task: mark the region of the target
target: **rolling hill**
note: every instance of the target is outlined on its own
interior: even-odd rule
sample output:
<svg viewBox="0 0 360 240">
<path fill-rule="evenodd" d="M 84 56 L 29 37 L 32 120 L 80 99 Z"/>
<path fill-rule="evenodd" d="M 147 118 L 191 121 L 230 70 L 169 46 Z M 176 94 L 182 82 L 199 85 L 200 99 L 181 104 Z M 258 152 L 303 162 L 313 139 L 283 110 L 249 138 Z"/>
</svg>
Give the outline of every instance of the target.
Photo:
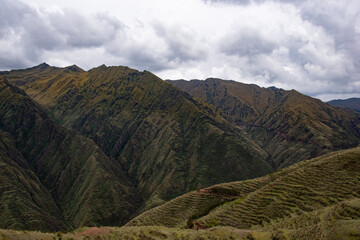
<svg viewBox="0 0 360 240">
<path fill-rule="evenodd" d="M 215 227 L 231 227 L 252 232 L 267 232 L 271 235 L 278 234 L 287 236 L 291 239 L 357 239 L 360 235 L 360 148 L 358 148 L 331 153 L 311 160 L 304 161 L 261 178 L 237 182 L 221 184 L 197 191 L 190 192 L 142 214 L 129 222 L 126 226 L 160 226 L 172 228 L 197 228 L 210 230 Z"/>
<path fill-rule="evenodd" d="M 277 169 L 290 165 L 296 162 L 318 156 L 336 150 L 357 146 L 360 142 L 360 115 L 352 111 L 333 107 L 321 101 L 302 94 L 294 90 L 287 91 L 273 87 L 263 88 L 253 84 L 245 84 L 233 81 L 227 81 L 219 79 L 210 78 L 204 81 L 198 80 L 186 81 L 182 80 L 166 81 L 187 92 L 192 96 L 214 105 L 226 119 L 241 127 L 269 153 L 272 166 Z"/>
</svg>

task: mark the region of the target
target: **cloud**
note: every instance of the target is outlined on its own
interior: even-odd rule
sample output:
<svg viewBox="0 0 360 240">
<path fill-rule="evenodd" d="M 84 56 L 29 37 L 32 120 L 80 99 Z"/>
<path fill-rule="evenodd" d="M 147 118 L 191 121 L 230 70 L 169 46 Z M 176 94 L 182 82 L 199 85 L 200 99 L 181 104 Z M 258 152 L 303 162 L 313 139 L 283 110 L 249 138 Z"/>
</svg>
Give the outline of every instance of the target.
<svg viewBox="0 0 360 240">
<path fill-rule="evenodd" d="M 176 0 L 137 0 L 120 2 L 114 1 L 75 1 L 66 0 L 56 3 L 45 0 L 34 0 L 29 3 L 17 0 L 3 0 L 0 12 L 0 69 L 8 69 L 29 67 L 45 61 L 52 65 L 61 66 L 75 64 L 87 69 L 103 64 L 110 65 L 125 65 L 142 70 L 149 70 L 166 79 L 186 78 L 184 79 L 215 77 L 256 84 L 267 87 L 273 85 L 287 89 L 296 89 L 306 94 L 325 99 L 332 96 L 360 96 L 360 3 L 356 0 L 339 1 L 333 0 L 317 1 L 301 0 L 185 0 L 180 2 Z"/>
<path fill-rule="evenodd" d="M 351 10 L 348 16 L 335 9 L 347 10 L 349 6 L 330 1 L 329 7 L 325 4 L 319 9 L 313 1 L 304 2 L 280 1 L 249 1 L 245 7 L 243 1 L 212 1 L 213 4 L 238 4 L 240 8 L 248 12 L 239 12 L 242 16 L 238 24 L 233 25 L 232 31 L 224 35 L 219 44 L 221 51 L 227 55 L 233 55 L 244 63 L 238 67 L 242 69 L 242 78 L 257 82 L 279 86 L 287 89 L 295 88 L 307 94 L 315 96 L 325 96 L 324 92 L 331 93 L 337 93 L 345 95 L 354 94 L 359 96 L 360 90 L 356 83 L 359 78 L 359 63 L 358 44 L 354 44 L 359 37 L 355 32 L 353 25 L 350 20 L 355 18 L 355 13 L 359 13 L 359 5 L 352 1 L 351 7 L 357 11 Z M 254 15 L 250 12 L 256 7 L 256 12 L 262 15 Z M 317 9 L 312 12 L 311 9 Z"/>
<path fill-rule="evenodd" d="M 260 31 L 252 28 L 245 28 L 240 29 L 237 31 L 232 32 L 224 38 L 220 44 L 220 50 L 229 55 L 233 55 L 235 54 L 241 56 L 252 56 L 260 54 L 268 54 L 272 52 L 276 47 L 277 43 L 261 35 Z"/>
<path fill-rule="evenodd" d="M 112 40 L 117 30 L 123 27 L 120 22 L 104 14 L 98 14 L 91 17 L 87 17 L 71 10 L 56 9 L 56 11 L 39 11 L 21 2 L 17 1 L 3 0 L 0 12 L 0 18 L 1 22 L 0 27 L 0 40 L 2 44 L 2 48 L 0 51 L 0 56 L 7 56 L 1 58 L 1 68 L 5 68 L 9 67 L 14 68 L 26 67 L 37 62 L 42 62 L 42 57 L 45 52 L 53 51 L 66 50 L 71 51 L 77 48 L 88 48 L 101 46 L 106 42 Z"/>
<path fill-rule="evenodd" d="M 175 63 L 180 63 L 198 60 L 206 58 L 206 50 L 204 46 L 204 41 L 196 37 L 196 32 L 189 28 L 186 28 L 182 26 L 172 25 L 168 26 L 162 23 L 157 22 L 159 23 L 153 24 L 153 26 L 158 36 L 162 38 L 166 44 L 168 50 L 167 55 L 167 59 Z"/>
</svg>

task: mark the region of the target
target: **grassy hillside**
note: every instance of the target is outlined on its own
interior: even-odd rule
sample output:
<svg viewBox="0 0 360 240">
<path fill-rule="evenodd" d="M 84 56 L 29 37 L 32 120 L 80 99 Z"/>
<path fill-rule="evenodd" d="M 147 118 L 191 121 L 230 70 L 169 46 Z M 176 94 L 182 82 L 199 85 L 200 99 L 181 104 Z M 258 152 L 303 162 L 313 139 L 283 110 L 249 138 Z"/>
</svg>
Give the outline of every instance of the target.
<svg viewBox="0 0 360 240">
<path fill-rule="evenodd" d="M 218 183 L 251 178 L 264 175 L 274 170 L 266 161 L 268 154 L 260 148 L 258 144 L 248 138 L 242 130 L 233 126 L 214 111 L 212 107 L 204 105 L 147 71 L 141 72 L 125 67 L 111 67 L 101 66 L 86 72 L 75 67 L 67 68 L 56 68 L 43 64 L 34 68 L 3 73 L 5 78 L 24 89 L 33 99 L 46 108 L 56 121 L 94 140 L 109 157 L 113 158 L 122 165 L 146 200 L 143 208 L 150 208 L 191 190 L 205 187 Z"/>
<path fill-rule="evenodd" d="M 208 79 L 204 81 L 197 80 L 187 81 L 181 80 L 168 82 L 196 97 L 208 102 L 220 110 L 225 118 L 245 129 L 250 136 L 258 141 L 271 157 L 271 164 L 276 168 L 281 168 L 302 160 L 318 156 L 335 150 L 344 149 L 356 146 L 360 143 L 360 115 L 354 112 L 335 108 L 316 99 L 307 96 L 293 90 L 289 91 L 275 88 L 261 88 L 255 85 L 217 79 Z"/>
<path fill-rule="evenodd" d="M 360 148 L 331 153 L 321 157 L 299 163 L 261 178 L 239 182 L 223 184 L 186 194 L 142 214 L 129 222 L 126 226 L 149 226 L 153 225 L 169 227 L 184 227 L 209 229 L 219 226 L 229 226 L 241 229 L 274 233 L 291 236 L 295 239 L 338 239 L 329 236 L 340 236 L 348 234 L 359 237 L 360 217 L 359 213 L 360 207 Z M 317 237 L 309 238 L 315 232 Z"/>
<path fill-rule="evenodd" d="M 0 130 L 0 212 L 0 225 L 2 228 L 23 229 L 33 229 L 47 231 L 55 231 L 59 229 L 64 229 L 61 213 L 52 196 L 40 181 L 30 168 L 27 162 L 22 155 L 16 148 L 14 140 L 9 133 Z"/>
<path fill-rule="evenodd" d="M 132 220 L 125 226 L 120 228 L 108 227 L 81 228 L 69 233 L 58 233 L 24 232 L 4 230 L 0 230 L 0 236 L 4 239 L 136 239 L 246 239 L 266 240 L 285 239 L 291 240 L 332 239 L 356 240 L 360 238 L 360 146 L 358 148 L 331 153 L 315 159 L 304 161 L 261 178 L 243 181 L 221 184 L 185 194 L 144 213 Z"/>
<path fill-rule="evenodd" d="M 160 240 L 164 239 L 179 240 L 209 240 L 238 239 L 249 239 L 248 237 L 252 236 L 250 233 L 241 231 L 237 229 L 229 227 L 223 227 L 215 228 L 210 231 L 200 231 L 188 229 L 180 229 L 153 226 L 149 227 L 126 227 L 118 228 L 112 227 L 86 228 L 70 233 L 51 233 L 14 231 L 8 230 L 0 230 L 0 238 L 4 240 L 17 240 L 24 239 L 35 240 L 39 239 L 48 240 L 57 240 L 64 239 L 68 240 L 72 239 L 77 240 L 87 239 L 91 240 L 106 239 L 137 239 Z M 271 236 L 271 234 L 263 233 L 259 233 L 260 236 Z M 272 239 L 270 238 L 260 238 L 263 239 Z"/>
<path fill-rule="evenodd" d="M 1 204 L 0 227 L 4 228 L 53 230 L 60 229 L 67 229 L 82 226 L 105 224 L 121 224 L 128 220 L 130 215 L 141 205 L 141 198 L 126 175 L 118 164 L 108 158 L 94 142 L 79 135 L 73 131 L 60 126 L 53 122 L 41 108 L 36 104 L 21 90 L 11 85 L 5 79 L 0 79 L 0 144 L 1 150 L 0 161 L 2 165 L 0 191 Z"/>
</svg>

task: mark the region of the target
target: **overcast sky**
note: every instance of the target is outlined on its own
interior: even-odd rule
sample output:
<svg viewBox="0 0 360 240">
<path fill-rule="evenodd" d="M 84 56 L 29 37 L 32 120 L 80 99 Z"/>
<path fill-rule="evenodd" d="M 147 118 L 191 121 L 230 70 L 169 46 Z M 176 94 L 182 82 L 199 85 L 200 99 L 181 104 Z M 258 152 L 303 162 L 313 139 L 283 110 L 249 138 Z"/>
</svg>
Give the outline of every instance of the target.
<svg viewBox="0 0 360 240">
<path fill-rule="evenodd" d="M 360 0 L 282 0 L 274 1 L 252 0 L 85 0 L 0 0 L 0 70 L 30 67 L 43 62 L 60 67 L 75 64 L 86 70 L 103 64 L 110 65 L 123 65 L 142 70 L 149 70 L 164 79 L 204 79 L 210 77 L 216 77 L 248 83 L 254 83 L 264 87 L 274 86 L 286 89 L 295 89 L 303 93 L 325 100 L 353 97 L 360 97 Z"/>
</svg>

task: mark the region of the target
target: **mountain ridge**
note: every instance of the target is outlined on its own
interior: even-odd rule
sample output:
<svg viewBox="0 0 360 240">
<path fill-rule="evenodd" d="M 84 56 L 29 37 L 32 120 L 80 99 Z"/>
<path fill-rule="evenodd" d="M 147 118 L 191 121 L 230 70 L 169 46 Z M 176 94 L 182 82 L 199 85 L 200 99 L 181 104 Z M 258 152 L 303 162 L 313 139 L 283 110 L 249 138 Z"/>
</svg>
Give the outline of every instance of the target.
<svg viewBox="0 0 360 240">
<path fill-rule="evenodd" d="M 214 111 L 212 107 L 206 106 L 195 100 L 188 94 L 173 87 L 148 71 L 141 72 L 127 67 L 108 67 L 103 65 L 85 72 L 70 72 L 63 68 L 41 67 L 20 71 L 9 72 L 4 75 L 9 81 L 25 90 L 32 98 L 45 108 L 56 121 L 94 140 L 108 156 L 120 163 L 147 201 L 144 206 L 145 209 L 161 203 L 189 190 L 216 183 L 248 178 L 265 174 L 273 171 L 272 167 L 266 162 L 267 154 L 241 130 L 229 123 Z"/>
<path fill-rule="evenodd" d="M 188 81 L 180 80 L 166 81 L 187 92 L 192 96 L 212 104 L 221 111 L 223 117 L 242 128 L 266 150 L 273 159 L 273 167 L 277 168 L 287 166 L 293 163 L 294 153 L 302 155 L 297 161 L 314 157 L 334 150 L 353 147 L 359 144 L 360 134 L 360 119 L 357 113 L 332 107 L 318 100 L 302 94 L 294 90 L 287 91 L 275 88 L 262 88 L 253 84 L 247 84 L 213 78 L 203 80 L 194 80 Z"/>
<path fill-rule="evenodd" d="M 73 130 L 67 129 L 54 123 L 40 107 L 35 103 L 21 90 L 13 86 L 0 77 L 0 128 L 2 147 L 5 154 L 1 155 L 0 160 L 9 173 L 2 175 L 1 194 L 2 214 L 0 218 L 0 226 L 7 228 L 54 230 L 61 230 L 74 228 L 85 225 L 124 223 L 141 203 L 141 198 L 120 168 L 106 156 L 94 142 L 79 135 Z M 22 208 L 23 220 L 15 220 L 18 210 Z M 22 177 L 17 179 L 11 172 L 19 172 Z M 106 202 L 100 201 L 104 196 L 108 196 Z M 21 202 L 17 199 L 28 199 Z M 24 187 L 31 190 L 24 191 Z M 3 188 L 5 183 L 10 184 Z M 121 194 L 116 191 L 122 190 Z M 106 205 L 107 211 L 103 209 Z"/>
<path fill-rule="evenodd" d="M 328 101 L 327 103 L 333 106 L 338 107 L 343 107 L 354 110 L 359 112 L 360 110 L 360 98 L 352 97 L 354 98 L 343 99 L 339 99 Z"/>
<path fill-rule="evenodd" d="M 15 229 L 70 229 L 87 225 L 121 225 L 145 211 L 157 206 L 161 208 L 171 201 L 178 201 L 178 196 L 196 190 L 188 194 L 205 197 L 194 202 L 196 207 L 177 211 L 187 216 L 179 223 L 174 223 L 173 227 L 199 225 L 199 227 L 216 225 L 207 215 L 224 203 L 235 201 L 242 193 L 244 198 L 259 186 L 267 186 L 279 172 L 246 182 L 239 183 L 243 190 L 233 187 L 234 182 L 263 176 L 279 169 L 318 155 L 357 145 L 360 139 L 359 114 L 349 110 L 338 109 L 304 95 L 295 90 L 287 91 L 273 87 L 268 88 L 217 79 L 187 83 L 179 82 L 180 88 L 164 81 L 148 71 L 139 71 L 123 66 L 108 67 L 104 65 L 85 71 L 75 65 L 63 68 L 52 67 L 45 63 L 32 68 L 0 72 L 0 148 L 13 149 L 0 156 L 4 169 L 13 169 L 24 176 L 25 186 L 36 186 L 37 192 L 21 185 L 7 186 L 17 191 L 18 198 L 35 206 L 23 209 L 44 209 L 30 214 L 44 222 L 32 221 L 34 225 L 25 225 L 18 219 Z M 47 204 L 34 200 L 23 192 L 28 190 L 48 200 Z M 0 226 L 9 227 L 8 219 L 16 219 L 9 213 L 0 220 Z M 2 177 L 4 182 L 19 182 L 11 175 Z M 58 213 L 48 214 L 52 203 Z M 50 228 L 49 222 L 53 223 L 54 228 Z M 197 219 L 205 219 L 200 224 Z M 31 171 L 27 172 L 27 163 Z"/>
</svg>

